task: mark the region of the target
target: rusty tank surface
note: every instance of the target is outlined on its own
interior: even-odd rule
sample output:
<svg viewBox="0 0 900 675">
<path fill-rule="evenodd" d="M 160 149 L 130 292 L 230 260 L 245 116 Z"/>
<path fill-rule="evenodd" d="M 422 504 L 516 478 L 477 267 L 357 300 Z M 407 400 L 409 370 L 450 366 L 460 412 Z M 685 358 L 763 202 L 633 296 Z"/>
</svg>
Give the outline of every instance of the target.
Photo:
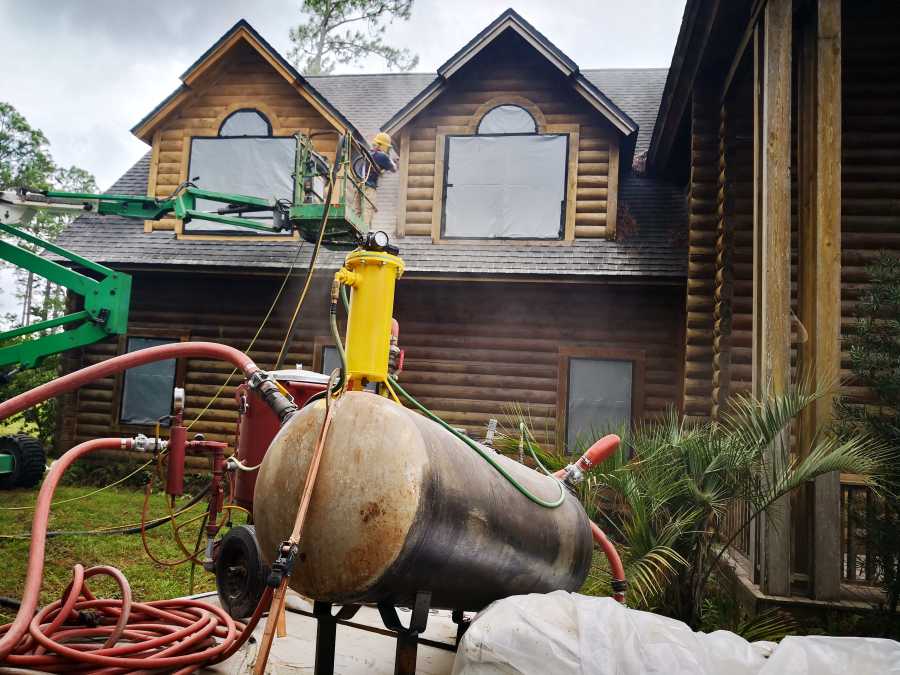
<svg viewBox="0 0 900 675">
<path fill-rule="evenodd" d="M 588 574 L 593 549 L 589 522 L 582 507 L 571 493 L 558 508 L 544 508 L 531 502 L 463 442 L 433 422 L 385 398 L 370 393 L 349 391 L 336 403 L 290 586 L 305 596 L 334 603 L 373 602 L 408 605 L 419 591 L 431 591 L 433 607 L 476 611 L 496 599 L 517 594 L 579 589 Z M 256 483 L 253 516 L 263 555 L 271 562 L 279 543 L 290 535 L 310 459 L 325 415 L 323 400 L 303 408 L 279 431 L 267 452 Z M 549 501 L 559 496 L 558 482 L 510 459 L 497 456 L 507 470 L 536 495 Z"/>
</svg>

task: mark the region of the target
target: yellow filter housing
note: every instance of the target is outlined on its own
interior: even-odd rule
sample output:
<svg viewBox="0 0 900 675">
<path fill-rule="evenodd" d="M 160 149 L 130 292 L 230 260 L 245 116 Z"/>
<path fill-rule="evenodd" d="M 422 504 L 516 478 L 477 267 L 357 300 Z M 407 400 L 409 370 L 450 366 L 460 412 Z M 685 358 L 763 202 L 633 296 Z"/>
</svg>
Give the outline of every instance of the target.
<svg viewBox="0 0 900 675">
<path fill-rule="evenodd" d="M 346 337 L 346 353 L 348 376 L 352 389 L 363 379 L 373 382 L 387 381 L 391 326 L 396 281 L 404 272 L 404 264 L 401 258 L 388 253 L 358 249 L 350 253 L 345 260 L 344 266 L 350 273 L 346 277 L 351 287 L 351 295 Z"/>
</svg>

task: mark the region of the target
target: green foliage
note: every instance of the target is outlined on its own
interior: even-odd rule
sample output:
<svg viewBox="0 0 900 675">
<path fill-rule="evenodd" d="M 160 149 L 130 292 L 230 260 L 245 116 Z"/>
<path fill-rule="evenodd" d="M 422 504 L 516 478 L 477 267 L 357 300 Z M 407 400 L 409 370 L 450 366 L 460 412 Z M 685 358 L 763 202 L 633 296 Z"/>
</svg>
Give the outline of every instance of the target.
<svg viewBox="0 0 900 675">
<path fill-rule="evenodd" d="M 861 296 L 857 310 L 858 318 L 855 332 L 847 340 L 852 370 L 859 382 L 870 389 L 874 398 L 864 405 L 843 400 L 838 403 L 839 429 L 844 436 L 865 433 L 879 439 L 887 447 L 900 448 L 900 257 L 883 253 L 868 269 L 871 284 Z M 883 481 L 885 486 L 883 508 L 873 510 L 861 518 L 867 534 L 867 556 L 872 556 L 879 572 L 886 595 L 885 609 L 893 615 L 900 603 L 900 462 L 893 462 L 888 467 Z"/>
<path fill-rule="evenodd" d="M 320 75 L 332 73 L 337 64 L 354 64 L 369 56 L 381 57 L 389 69 L 408 71 L 417 65 L 419 57 L 408 50 L 391 46 L 384 42 L 384 35 L 387 25 L 395 19 L 408 20 L 411 14 L 413 0 L 303 0 L 303 10 L 307 16 L 307 21 L 290 30 L 289 36 L 293 46 L 289 53 L 289 58 L 305 75 Z"/>
<path fill-rule="evenodd" d="M 0 102 L 0 188 L 27 186 L 31 188 L 82 191 L 97 191 L 96 182 L 91 174 L 78 167 L 58 167 L 51 158 L 47 139 L 41 131 L 30 126 L 25 118 L 9 104 Z M 5 319 L 6 327 L 14 327 L 53 318 L 63 313 L 65 302 L 65 290 L 23 269 L 17 269 L 14 274 L 16 281 L 15 296 L 22 304 L 22 312 L 8 313 Z M 0 382 L 0 398 L 5 399 L 46 382 L 56 376 L 59 360 L 58 355 L 45 359 L 38 368 L 20 372 L 7 381 Z M 23 431 L 38 436 L 47 446 L 51 445 L 56 413 L 55 401 L 51 400 L 22 413 L 7 423 L 23 425 Z M 32 221 L 19 227 L 35 235 L 51 241 L 56 238 L 70 220 L 69 216 L 39 213 Z M 32 251 L 39 251 L 38 247 L 16 239 L 15 244 Z"/>
<path fill-rule="evenodd" d="M 672 411 L 659 421 L 639 423 L 633 430 L 623 431 L 620 451 L 598 467 L 581 500 L 594 505 L 601 499 L 601 525 L 617 543 L 625 565 L 632 603 L 682 620 L 696 628 L 701 624 L 702 607 L 709 597 L 711 577 L 724 550 L 722 535 L 728 513 L 740 514 L 737 527 L 725 544 L 733 542 L 743 529 L 781 497 L 819 475 L 833 471 L 851 472 L 870 477 L 878 474 L 889 453 L 876 442 L 865 436 L 839 438 L 823 431 L 797 454 L 790 453 L 786 443 L 789 427 L 797 415 L 825 393 L 797 390 L 758 401 L 746 396 L 733 398 L 729 414 L 718 422 L 689 423 Z M 602 568 L 592 580 L 591 589 L 609 591 Z"/>
<path fill-rule="evenodd" d="M 763 640 L 777 642 L 788 635 L 796 634 L 802 631 L 801 626 L 789 616 L 774 609 L 767 610 L 755 615 L 749 615 L 743 610 L 732 596 L 725 593 L 720 589 L 716 589 L 703 603 L 700 613 L 700 630 L 707 632 L 719 630 L 727 630 L 736 634 L 751 642 Z"/>
</svg>

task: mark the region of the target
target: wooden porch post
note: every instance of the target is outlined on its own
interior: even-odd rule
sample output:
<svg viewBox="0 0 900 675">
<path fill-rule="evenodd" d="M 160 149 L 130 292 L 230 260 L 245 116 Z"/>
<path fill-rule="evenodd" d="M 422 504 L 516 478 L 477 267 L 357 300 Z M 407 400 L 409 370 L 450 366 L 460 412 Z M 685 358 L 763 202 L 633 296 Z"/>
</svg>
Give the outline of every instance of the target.
<svg viewBox="0 0 900 675">
<path fill-rule="evenodd" d="M 754 164 L 753 373 L 753 393 L 760 398 L 786 391 L 790 384 L 790 303 L 791 281 L 790 256 L 791 195 L 790 172 L 791 150 L 791 90 L 792 0 L 768 0 L 755 32 L 755 109 L 754 135 L 756 155 Z M 761 541 L 762 590 L 772 595 L 790 595 L 791 565 L 790 503 L 787 495 L 772 506 L 764 520 Z M 783 455 L 790 441 L 788 432 L 770 448 L 767 475 L 783 468 Z"/>
<path fill-rule="evenodd" d="M 800 360 L 804 376 L 821 388 L 836 385 L 840 370 L 841 268 L 841 0 L 819 0 L 804 27 L 802 56 L 803 66 L 799 73 L 799 82 L 802 93 L 799 111 L 799 189 L 800 203 L 799 302 L 800 320 L 807 329 L 808 341 L 800 346 Z M 839 598 L 841 573 L 840 532 L 840 482 L 838 473 L 816 478 L 813 495 L 811 575 L 813 596 L 818 599 L 833 600 Z M 800 423 L 800 447 L 807 447 L 817 429 L 828 424 L 832 419 L 833 396 L 826 396 L 814 403 Z"/>
</svg>

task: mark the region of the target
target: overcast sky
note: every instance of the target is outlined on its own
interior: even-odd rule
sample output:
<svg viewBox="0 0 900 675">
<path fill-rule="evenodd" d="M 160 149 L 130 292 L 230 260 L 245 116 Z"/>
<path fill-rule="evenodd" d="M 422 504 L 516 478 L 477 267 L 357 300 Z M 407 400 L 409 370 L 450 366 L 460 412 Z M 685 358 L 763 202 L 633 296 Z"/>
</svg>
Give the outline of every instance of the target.
<svg viewBox="0 0 900 675">
<path fill-rule="evenodd" d="M 289 50 L 288 28 L 301 21 L 300 0 L 81 0 L 0 0 L 0 14 L 3 18 L 3 49 L 6 56 L 0 98 L 12 104 L 49 138 L 52 154 L 60 165 L 77 165 L 93 173 L 102 189 L 106 189 L 149 148 L 130 134 L 130 128 L 179 85 L 178 76 L 236 21 L 244 17 L 284 56 Z M 392 44 L 408 48 L 421 56 L 418 71 L 431 72 L 511 4 L 514 8 L 583 68 L 642 67 L 669 67 L 685 0 L 518 0 L 415 0 L 411 20 L 390 25 L 385 38 Z M 384 63 L 373 59 L 360 65 L 337 72 L 383 72 Z M 0 314 L 9 307 L 11 293 L 0 294 Z"/>
</svg>

